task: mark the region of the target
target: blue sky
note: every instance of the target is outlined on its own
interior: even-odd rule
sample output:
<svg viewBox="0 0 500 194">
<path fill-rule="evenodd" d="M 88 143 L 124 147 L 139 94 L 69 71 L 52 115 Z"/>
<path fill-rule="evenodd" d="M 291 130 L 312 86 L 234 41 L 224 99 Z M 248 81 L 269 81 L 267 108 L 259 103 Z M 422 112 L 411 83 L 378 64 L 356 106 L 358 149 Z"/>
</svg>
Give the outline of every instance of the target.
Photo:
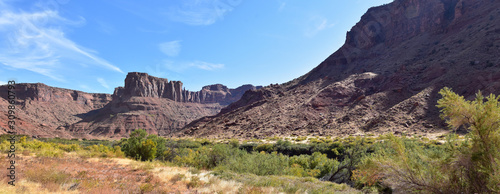
<svg viewBox="0 0 500 194">
<path fill-rule="evenodd" d="M 287 82 L 308 72 L 344 44 L 346 32 L 356 23 L 369 7 L 390 3 L 392 0 L 354 0 L 350 1 L 332 0 L 315 1 L 283 0 L 183 0 L 176 1 L 90 0 L 81 1 L 73 0 L 48 0 L 40 1 L 0 0 L 0 79 L 0 85 L 13 79 L 21 83 L 33 83 L 40 82 L 52 86 L 91 92 L 113 93 L 115 87 L 122 86 L 127 72 L 137 71 L 164 78 L 182 81 L 187 90 L 196 91 L 205 85 L 220 83 L 232 88 L 245 84 L 264 85 Z"/>
</svg>

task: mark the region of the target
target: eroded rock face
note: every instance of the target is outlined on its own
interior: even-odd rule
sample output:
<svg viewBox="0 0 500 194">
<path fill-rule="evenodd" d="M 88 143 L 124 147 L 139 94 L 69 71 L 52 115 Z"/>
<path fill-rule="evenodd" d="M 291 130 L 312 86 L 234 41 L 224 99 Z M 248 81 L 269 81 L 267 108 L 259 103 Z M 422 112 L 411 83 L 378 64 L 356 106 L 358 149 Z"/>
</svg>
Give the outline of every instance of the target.
<svg viewBox="0 0 500 194">
<path fill-rule="evenodd" d="M 51 137 L 63 137 L 70 138 L 71 134 L 64 132 L 61 127 L 67 126 L 81 120 L 84 115 L 91 111 L 102 108 L 111 101 L 111 94 L 88 93 L 72 90 L 52 87 L 39 83 L 32 84 L 26 83 L 16 84 L 14 90 L 16 98 L 16 114 L 17 118 L 16 123 L 17 132 L 21 134 L 29 134 L 34 136 Z M 7 119 L 6 115 L 8 108 L 7 96 L 7 92 L 1 92 L 0 110 L 1 114 L 0 125 L 0 134 L 7 132 Z M 7 85 L 0 86 L 0 91 L 7 91 Z"/>
<path fill-rule="evenodd" d="M 16 97 L 18 100 L 29 101 L 46 102 L 50 103 L 63 102 L 74 102 L 81 105 L 89 107 L 94 109 L 101 108 L 106 104 L 111 101 L 111 95 L 107 94 L 97 93 L 87 93 L 79 91 L 53 87 L 48 86 L 42 83 L 37 83 L 33 84 L 27 83 L 15 84 Z M 7 91 L 7 85 L 2 85 L 4 86 L 0 86 L 0 90 Z M 1 95 L 2 98 L 6 99 L 8 94 L 4 91 Z"/>
<path fill-rule="evenodd" d="M 257 89 L 251 85 L 247 85 L 234 89 L 230 89 L 220 84 L 206 86 L 197 92 L 192 92 L 182 89 L 182 81 L 168 81 L 167 79 L 150 76 L 145 73 L 131 72 L 126 77 L 124 87 L 117 87 L 113 95 L 107 94 L 89 93 L 73 90 L 52 87 L 39 83 L 34 84 L 24 83 L 15 85 L 16 99 L 16 109 L 18 133 L 44 137 L 86 138 L 105 137 L 126 137 L 132 131 L 139 128 L 145 129 L 152 134 L 166 135 L 183 127 L 188 123 L 204 116 L 215 115 L 225 106 L 239 99 L 246 90 Z M 6 92 L 1 92 L 0 97 L 0 135 L 7 132 L 7 117 L 8 105 Z M 6 85 L 0 87 L 0 91 L 7 91 Z"/>
<path fill-rule="evenodd" d="M 166 98 L 146 97 L 131 97 L 126 99 L 114 100 L 94 114 L 84 118 L 82 121 L 69 126 L 66 130 L 78 137 L 88 134 L 95 136 L 116 138 L 127 137 L 129 133 L 136 129 L 144 129 L 151 134 L 164 135 L 169 134 L 181 128 L 188 123 L 196 119 L 206 116 L 217 114 L 223 106 L 216 103 L 212 104 L 188 103 L 176 102 Z"/>
<path fill-rule="evenodd" d="M 295 135 L 351 135 L 368 133 L 392 133 L 423 134 L 447 129 L 445 124 L 439 117 L 439 111 L 435 105 L 440 96 L 437 92 L 445 86 L 471 100 L 479 89 L 484 94 L 494 93 L 500 92 L 500 61 L 497 56 L 500 51 L 500 1 L 462 0 L 396 0 L 389 4 L 371 8 L 362 16 L 360 21 L 346 34 L 345 44 L 316 67 L 305 75 L 282 85 L 273 85 L 254 91 L 247 91 L 240 100 L 223 109 L 217 116 L 200 119 L 188 125 L 176 135 L 182 136 L 225 137 L 237 137 L 246 138 Z"/>
<path fill-rule="evenodd" d="M 246 90 L 257 89 L 251 85 L 247 85 L 234 89 L 230 89 L 223 85 L 219 84 L 211 85 L 203 87 L 201 91 L 193 92 L 183 89 L 181 81 L 172 81 L 162 78 L 151 76 L 145 73 L 131 72 L 126 77 L 124 87 L 117 87 L 112 97 L 114 99 L 104 107 L 75 124 L 69 126 L 65 129 L 76 136 L 83 136 L 87 134 L 114 138 L 125 137 L 132 131 L 136 129 L 146 129 L 150 134 L 166 135 L 177 131 L 190 122 L 205 116 L 209 116 L 217 114 L 223 107 L 239 99 Z"/>
<path fill-rule="evenodd" d="M 229 89 L 225 86 L 221 84 L 210 85 L 202 88 L 202 90 L 195 92 L 188 91 L 183 88 L 183 83 L 179 81 L 168 81 L 168 79 L 151 76 L 146 73 L 132 72 L 127 75 L 125 82 L 125 86 L 116 88 L 113 97 L 118 98 L 128 98 L 133 96 L 138 97 L 147 97 L 164 98 L 179 102 L 187 102 L 207 104 L 212 103 L 217 103 L 225 106 L 239 99 L 246 90 L 257 89 L 257 87 L 250 85 L 246 85 L 233 89 Z"/>
</svg>

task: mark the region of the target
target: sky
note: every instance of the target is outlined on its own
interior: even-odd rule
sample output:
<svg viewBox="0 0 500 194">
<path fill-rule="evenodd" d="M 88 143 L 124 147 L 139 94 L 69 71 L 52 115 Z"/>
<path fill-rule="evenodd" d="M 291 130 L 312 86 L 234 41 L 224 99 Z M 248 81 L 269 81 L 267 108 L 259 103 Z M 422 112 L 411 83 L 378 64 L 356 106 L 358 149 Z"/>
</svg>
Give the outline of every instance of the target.
<svg viewBox="0 0 500 194">
<path fill-rule="evenodd" d="M 346 32 L 357 23 L 368 8 L 389 3 L 393 0 L 324 0 L 310 1 L 288 0 L 148 0 L 87 0 L 83 1 L 71 0 L 0 0 L 0 85 L 12 79 L 19 83 L 43 83 L 51 86 L 95 93 L 113 93 L 115 87 L 124 86 L 124 80 L 128 72 L 145 72 L 154 76 L 182 82 L 187 90 L 197 91 L 206 85 L 222 83 L 232 89 L 244 84 L 267 86 L 271 84 L 284 83 L 306 74 L 341 46 L 345 41 Z"/>
</svg>

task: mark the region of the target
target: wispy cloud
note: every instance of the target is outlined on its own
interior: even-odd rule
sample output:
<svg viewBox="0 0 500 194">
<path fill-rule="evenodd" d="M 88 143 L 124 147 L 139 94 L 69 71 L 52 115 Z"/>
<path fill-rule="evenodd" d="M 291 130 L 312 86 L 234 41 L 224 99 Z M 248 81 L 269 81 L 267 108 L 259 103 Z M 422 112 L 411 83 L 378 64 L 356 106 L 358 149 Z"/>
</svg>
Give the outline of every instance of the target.
<svg viewBox="0 0 500 194">
<path fill-rule="evenodd" d="M 169 32 L 169 30 L 153 30 L 140 27 L 136 29 L 138 30 L 138 31 L 150 33 L 160 34 L 164 34 Z"/>
<path fill-rule="evenodd" d="M 117 72 L 124 73 L 118 67 L 97 56 L 94 51 L 82 47 L 66 37 L 63 28 L 69 25 L 76 25 L 84 23 L 85 19 L 81 18 L 77 21 L 72 21 L 62 17 L 56 11 L 48 10 L 33 12 L 14 11 L 4 4 L 0 4 L 0 39 L 0 64 L 16 69 L 24 69 L 38 73 L 59 81 L 66 81 L 62 75 L 65 74 L 60 71 L 64 65 L 78 63 L 82 63 L 94 65 Z"/>
<path fill-rule="evenodd" d="M 171 71 L 177 72 L 178 73 L 191 69 L 197 69 L 209 71 L 212 71 L 224 68 L 226 66 L 223 64 L 216 63 L 212 63 L 201 61 L 181 62 L 176 62 L 168 60 L 165 60 L 163 64 L 165 68 L 166 68 Z"/>
<path fill-rule="evenodd" d="M 150 3 L 144 3 L 139 1 L 129 0 L 110 0 L 115 6 L 139 17 L 159 24 L 165 24 L 165 20 L 198 26 L 199 25 L 210 25 L 224 18 L 227 14 L 235 9 L 244 0 L 193 0 L 171 1 L 152 1 L 147 1 Z"/>
<path fill-rule="evenodd" d="M 212 71 L 213 70 L 220 69 L 224 68 L 224 64 L 219 64 L 211 63 L 200 61 L 195 61 L 190 63 L 189 62 L 189 66 L 198 68 L 204 70 Z"/>
<path fill-rule="evenodd" d="M 181 4 L 169 7 L 168 11 L 165 13 L 169 19 L 173 21 L 180 22 L 191 25 L 210 25 L 214 23 L 219 19 L 223 19 L 226 14 L 234 9 L 234 7 L 240 4 L 242 0 L 221 1 L 223 0 L 184 0 Z"/>
<path fill-rule="evenodd" d="M 312 16 L 307 22 L 307 26 L 304 32 L 304 35 L 307 37 L 312 37 L 314 36 L 321 31 L 327 28 L 332 27 L 335 25 L 331 23 L 329 23 L 327 19 L 321 16 Z"/>
<path fill-rule="evenodd" d="M 0 85 L 4 85 L 8 83 L 6 82 L 0 81 Z"/>
<path fill-rule="evenodd" d="M 181 49 L 180 40 L 175 40 L 177 41 L 164 42 L 159 44 L 159 47 L 160 51 L 161 51 L 168 56 L 173 57 L 177 56 L 179 53 Z"/>
<path fill-rule="evenodd" d="M 286 2 L 280 2 L 280 7 L 279 5 L 278 12 L 279 12 L 283 11 L 286 6 Z"/>
<path fill-rule="evenodd" d="M 79 87 L 83 90 L 87 92 L 97 93 L 97 91 L 90 87 L 84 84 L 80 84 Z"/>
<path fill-rule="evenodd" d="M 101 21 L 97 21 L 98 29 L 101 32 L 105 34 L 112 35 L 115 30 L 115 29 L 111 24 Z"/>
<path fill-rule="evenodd" d="M 102 86 L 108 89 L 110 88 L 106 81 L 102 78 L 97 78 L 97 80 L 101 85 Z"/>
</svg>

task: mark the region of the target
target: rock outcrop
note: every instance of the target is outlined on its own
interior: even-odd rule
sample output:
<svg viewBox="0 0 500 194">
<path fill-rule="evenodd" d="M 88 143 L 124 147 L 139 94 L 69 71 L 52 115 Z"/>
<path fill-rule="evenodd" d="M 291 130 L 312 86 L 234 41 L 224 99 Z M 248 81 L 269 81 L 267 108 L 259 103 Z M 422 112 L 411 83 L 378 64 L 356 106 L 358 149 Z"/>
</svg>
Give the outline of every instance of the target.
<svg viewBox="0 0 500 194">
<path fill-rule="evenodd" d="M 230 89 L 223 85 L 219 84 L 211 85 L 203 87 L 201 91 L 193 92 L 183 89 L 181 81 L 170 81 L 167 79 L 151 76 L 145 73 L 133 72 L 129 72 L 126 78 L 124 87 L 117 87 L 112 97 L 112 101 L 102 108 L 89 115 L 77 123 L 71 125 L 65 129 L 78 137 L 88 134 L 96 136 L 116 138 L 125 137 L 132 131 L 139 128 L 147 130 L 151 134 L 165 135 L 173 133 L 180 129 L 190 122 L 205 116 L 211 116 L 216 114 L 225 106 L 239 99 L 246 90 L 253 90 L 259 88 L 251 85 L 245 85 L 234 89 Z"/>
<path fill-rule="evenodd" d="M 72 135 L 62 130 L 64 126 L 68 126 L 81 120 L 89 112 L 102 108 L 111 101 L 111 94 L 87 93 L 73 90 L 51 87 L 41 83 L 30 84 L 26 83 L 16 84 L 14 90 L 16 98 L 16 109 L 15 114 L 17 118 L 16 123 L 17 132 L 21 134 L 29 134 L 34 136 L 49 137 L 64 137 L 68 138 Z M 0 134 L 7 133 L 7 105 L 7 92 L 2 92 L 0 95 L 0 125 Z M 0 86 L 0 91 L 7 91 L 7 86 Z"/>
<path fill-rule="evenodd" d="M 234 89 L 230 89 L 220 84 L 205 86 L 200 91 L 192 92 L 183 89 L 181 81 L 170 81 L 166 79 L 154 77 L 144 73 L 131 72 L 126 77 L 124 87 L 116 88 L 114 94 L 85 93 L 80 91 L 51 87 L 41 83 L 24 83 L 15 85 L 16 100 L 17 132 L 21 134 L 28 134 L 38 137 L 90 138 L 103 137 L 126 137 L 132 131 L 139 128 L 145 129 L 154 134 L 165 135 L 184 127 L 187 123 L 204 116 L 215 115 L 225 106 L 239 99 L 246 90 L 258 89 L 251 85 L 245 85 Z M 0 134 L 7 133 L 7 117 L 8 105 L 6 92 L 1 92 L 0 97 Z M 7 91 L 7 85 L 0 86 L 0 91 Z"/>
<path fill-rule="evenodd" d="M 125 86 L 116 88 L 112 98 L 116 98 L 145 97 L 164 98 L 179 102 L 187 102 L 207 104 L 216 103 L 225 106 L 239 99 L 245 91 L 260 88 L 250 85 L 244 85 L 234 89 L 229 89 L 225 86 L 221 84 L 210 85 L 202 88 L 202 90 L 195 92 L 188 91 L 183 88 L 183 83 L 179 81 L 168 81 L 168 79 L 151 76 L 146 73 L 129 72 L 125 80 Z"/>
<path fill-rule="evenodd" d="M 188 125 L 176 135 L 180 136 L 227 137 L 253 138 L 257 137 L 299 135 L 350 135 L 370 133 L 391 133 L 424 134 L 449 131 L 439 116 L 439 111 L 435 105 L 440 96 L 437 92 L 444 86 L 450 87 L 457 93 L 469 99 L 473 98 L 479 89 L 485 94 L 493 93 L 497 94 L 500 90 L 500 61 L 497 56 L 500 51 L 500 1 L 466 0 L 396 0 L 389 4 L 371 8 L 362 16 L 360 21 L 347 33 L 345 44 L 307 74 L 282 85 L 273 85 L 254 91 L 247 91 L 240 100 L 226 107 L 216 116 L 202 118 Z"/>
</svg>

